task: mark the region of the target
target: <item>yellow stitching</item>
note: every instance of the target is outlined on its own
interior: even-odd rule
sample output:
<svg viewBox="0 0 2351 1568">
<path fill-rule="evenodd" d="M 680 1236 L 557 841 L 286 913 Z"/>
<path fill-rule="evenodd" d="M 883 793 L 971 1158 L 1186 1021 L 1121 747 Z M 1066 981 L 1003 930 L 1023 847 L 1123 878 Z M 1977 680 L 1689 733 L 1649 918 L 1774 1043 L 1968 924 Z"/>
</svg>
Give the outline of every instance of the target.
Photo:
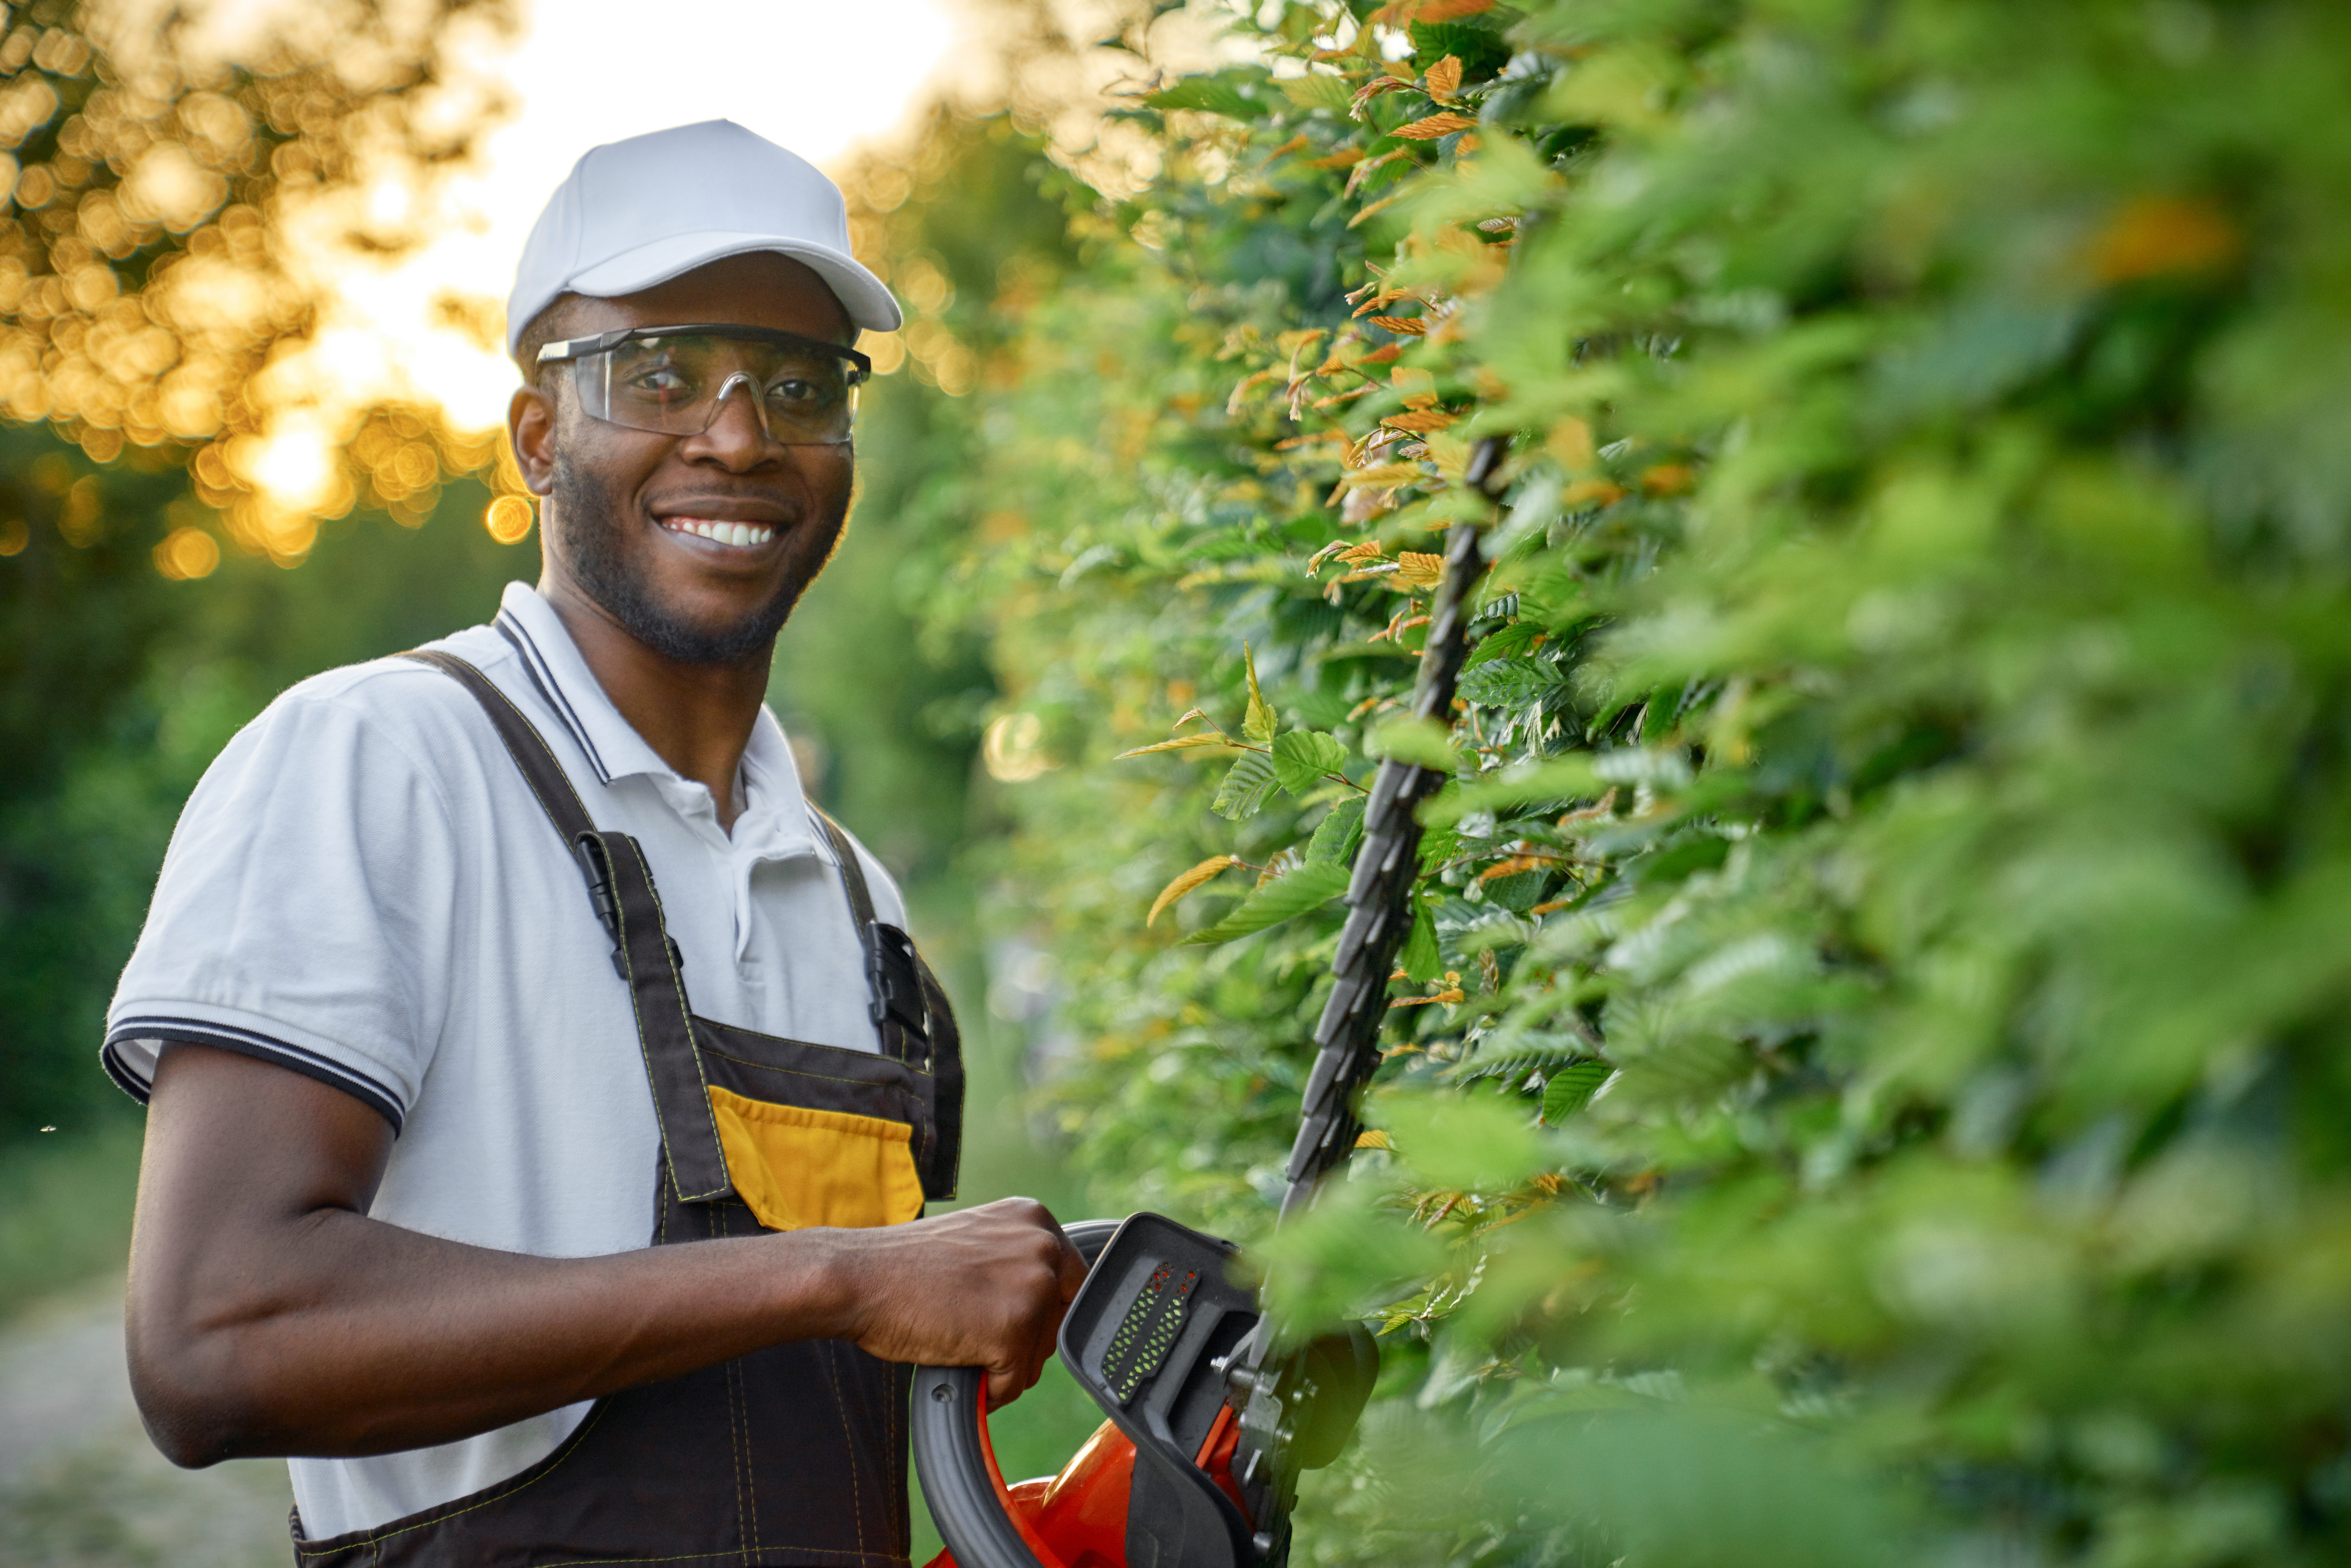
<svg viewBox="0 0 2351 1568">
<path fill-rule="evenodd" d="M 682 1201 L 687 1200 L 670 1146 L 659 1089 L 659 1077 L 653 1060 L 653 1051 L 646 1030 L 643 1007 L 637 1001 L 632 971 L 626 982 L 632 1005 L 632 1017 L 640 1039 L 641 1057 L 646 1069 L 649 1094 L 653 1101 L 663 1158 L 663 1165 L 669 1176 L 669 1190 L 678 1195 Z M 625 908 L 615 888 L 611 901 L 616 945 L 626 962 L 628 925 Z M 599 839 L 599 848 L 604 852 L 610 868 L 610 846 Z"/>
<path fill-rule="evenodd" d="M 741 1384 L 742 1359 L 734 1357 L 723 1365 L 737 1497 L 738 1529 L 747 1551 L 758 1550 L 756 1521 L 747 1515 L 746 1482 L 749 1463 L 747 1420 Z M 728 1228 L 723 1207 L 716 1207 L 705 1211 L 705 1228 L 711 1239 L 721 1239 Z"/>
<path fill-rule="evenodd" d="M 479 694 L 471 681 L 447 667 L 454 664 L 479 678 L 491 694 L 496 695 L 510 708 L 514 706 L 479 670 L 466 662 L 449 655 L 434 653 L 405 655 L 452 676 L 478 700 Z M 516 764 L 528 787 L 559 834 L 563 831 L 558 811 L 549 804 L 548 797 L 541 791 L 529 768 L 522 763 L 522 756 L 514 743 L 493 721 L 494 732 Z M 538 734 L 525 717 L 522 721 L 535 737 Z M 559 777 L 563 776 L 559 762 L 555 763 Z M 575 790 L 572 797 L 576 806 L 580 803 Z M 545 745 L 543 737 L 538 737 L 542 748 Z M 556 761 L 549 753 L 549 761 Z M 583 805 L 580 813 L 587 816 Z M 569 789 L 569 781 L 566 778 L 566 789 Z"/>
<path fill-rule="evenodd" d="M 296 1542 L 298 1556 L 321 1556 L 360 1545 L 371 1545 L 396 1536 L 458 1518 L 508 1497 L 552 1475 L 583 1446 L 586 1434 L 602 1418 L 606 1402 L 600 1400 L 571 1435 L 558 1448 L 556 1460 L 544 1470 L 525 1479 L 514 1478 L 516 1484 L 470 1505 L 444 1514 L 435 1514 L 400 1528 L 374 1532 L 345 1546 L 306 1548 Z"/>
<path fill-rule="evenodd" d="M 852 1516 L 855 1519 L 860 1552 L 865 1552 L 862 1503 L 858 1480 L 858 1453 L 854 1445 L 836 1363 L 837 1341 L 825 1340 L 817 1343 L 823 1355 L 828 1379 L 841 1420 L 841 1428 L 848 1456 L 848 1469 L 852 1495 Z"/>
<path fill-rule="evenodd" d="M 705 1046 L 701 1048 L 706 1054 L 755 1070 L 810 1078 L 822 1082 L 844 1083 L 861 1087 L 913 1092 L 913 1086 L 880 1081 L 827 1074 L 758 1061 Z M 900 1061 L 896 1065 L 906 1066 L 909 1072 L 919 1078 L 930 1078 L 931 1074 L 925 1073 Z M 887 1058 L 873 1058 L 878 1061 L 892 1061 Z"/>
<path fill-rule="evenodd" d="M 854 1048 L 841 1047 L 772 1035 L 743 1026 L 710 1021 L 712 1028 L 793 1047 L 815 1051 L 820 1051 L 869 1061 L 893 1061 L 914 1072 L 924 1071 L 904 1059 Z"/>
<path fill-rule="evenodd" d="M 463 658 L 436 651 L 431 651 L 422 655 L 432 663 L 446 662 L 469 672 L 480 680 L 484 687 L 499 700 L 537 740 L 550 762 L 555 762 L 555 772 L 580 815 L 593 824 L 593 820 L 560 763 L 547 745 L 544 737 L 517 706 L 481 669 Z M 518 766 L 518 770 L 523 772 L 527 783 L 531 783 L 529 772 Z M 460 684 L 471 689 L 471 684 L 460 678 Z M 558 815 L 555 811 L 547 810 L 551 819 Z M 534 795 L 538 793 L 536 785 L 532 784 Z M 502 733 L 499 737 L 503 744 L 506 738 Z M 542 797 L 542 809 L 547 810 Z M 512 754 L 513 747 L 507 747 Z"/>
<path fill-rule="evenodd" d="M 693 1014 L 674 960 L 669 956 L 667 941 L 664 942 L 664 957 L 686 1030 L 687 1044 L 702 1092 L 699 1104 L 714 1149 L 718 1145 L 718 1134 L 707 1098 L 708 1083 L 700 1061 L 701 1045 L 693 1030 Z M 655 905 L 656 930 L 665 933 L 665 918 L 656 883 L 639 844 L 624 835 L 624 839 L 643 873 L 646 890 Z M 692 1197 L 696 1199 L 708 1198 L 731 1190 L 731 1186 L 722 1186 Z M 720 1164 L 724 1174 L 723 1154 Z"/>
</svg>

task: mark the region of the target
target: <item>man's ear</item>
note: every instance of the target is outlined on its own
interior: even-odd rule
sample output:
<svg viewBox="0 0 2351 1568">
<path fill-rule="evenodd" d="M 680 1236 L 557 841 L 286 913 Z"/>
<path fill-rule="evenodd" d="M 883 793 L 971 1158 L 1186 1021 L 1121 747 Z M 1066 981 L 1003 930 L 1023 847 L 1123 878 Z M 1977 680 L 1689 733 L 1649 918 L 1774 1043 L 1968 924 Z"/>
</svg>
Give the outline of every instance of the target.
<svg viewBox="0 0 2351 1568">
<path fill-rule="evenodd" d="M 535 496 L 545 497 L 552 492 L 555 470 L 556 412 L 553 401 L 545 392 L 528 386 L 518 389 L 510 399 L 507 422 L 512 450 L 526 487 Z"/>
</svg>

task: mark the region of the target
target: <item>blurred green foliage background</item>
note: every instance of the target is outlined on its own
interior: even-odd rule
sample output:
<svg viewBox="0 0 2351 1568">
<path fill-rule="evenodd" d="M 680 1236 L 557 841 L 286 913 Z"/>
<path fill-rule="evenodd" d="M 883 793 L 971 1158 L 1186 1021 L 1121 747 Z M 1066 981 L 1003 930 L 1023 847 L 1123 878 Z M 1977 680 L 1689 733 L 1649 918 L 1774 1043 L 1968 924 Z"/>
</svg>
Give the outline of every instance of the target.
<svg viewBox="0 0 2351 1568">
<path fill-rule="evenodd" d="M 1356 1314 L 1382 1331 L 1384 1382 L 1360 1445 L 1307 1488 L 1299 1554 L 1313 1563 L 2096 1563 L 2107 1568 L 2339 1562 L 2351 1543 L 2351 1087 L 2342 1017 L 2351 980 L 2351 14 L 2314 0 L 1536 0 L 1278 1 L 1230 18 L 1247 62 L 1136 92 L 1088 161 L 1001 120 L 939 118 L 850 181 L 861 248 L 914 306 L 860 440 L 864 487 L 851 543 L 778 650 L 776 706 L 823 754 L 821 795 L 901 869 L 979 1035 L 969 1196 L 1024 1187 L 1073 1207 L 1149 1206 L 1252 1243 L 1294 1322 Z M 178 800 L 220 740 L 290 678 L 475 620 L 528 560 L 475 522 L 498 478 L 446 443 L 435 510 L 353 507 L 290 573 L 230 547 L 201 580 L 165 580 L 150 553 L 219 501 L 165 453 L 57 424 L 4 433 L 17 549 L 0 563 L 10 776 L 0 790 L 5 1189 L 120 1207 L 127 1118 L 89 1064 L 100 1007 Z M 1361 789 L 1383 753 L 1445 767 L 1365 1149 L 1305 1225 L 1269 1236 Z M 1443 529 L 1479 526 L 1493 564 L 1451 728 L 1399 727 Z M 0 1281 L 57 1277 L 106 1256 L 54 1200 L 0 1216 Z M 1007 1469 L 1049 1469 L 1088 1420 L 1065 1384 L 1033 1396 Z M 1461 482 L 1471 438 L 1512 438 L 1499 505 Z"/>
</svg>

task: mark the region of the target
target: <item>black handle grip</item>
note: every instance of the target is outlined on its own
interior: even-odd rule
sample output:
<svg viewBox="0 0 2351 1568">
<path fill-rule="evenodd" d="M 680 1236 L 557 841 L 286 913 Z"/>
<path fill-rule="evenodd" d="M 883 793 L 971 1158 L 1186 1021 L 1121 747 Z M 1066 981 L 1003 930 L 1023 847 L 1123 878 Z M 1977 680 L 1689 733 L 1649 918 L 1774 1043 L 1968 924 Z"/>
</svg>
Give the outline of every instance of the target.
<svg viewBox="0 0 2351 1568">
<path fill-rule="evenodd" d="M 980 1437 L 986 1376 L 981 1369 L 918 1367 L 914 1374 L 910 1427 L 914 1458 L 925 1499 L 941 1535 L 960 1568 L 1040 1568 L 991 1480 Z M 1081 1221 L 1064 1228 L 1065 1234 L 1091 1269 L 1122 1222 L 1115 1219 Z"/>
</svg>

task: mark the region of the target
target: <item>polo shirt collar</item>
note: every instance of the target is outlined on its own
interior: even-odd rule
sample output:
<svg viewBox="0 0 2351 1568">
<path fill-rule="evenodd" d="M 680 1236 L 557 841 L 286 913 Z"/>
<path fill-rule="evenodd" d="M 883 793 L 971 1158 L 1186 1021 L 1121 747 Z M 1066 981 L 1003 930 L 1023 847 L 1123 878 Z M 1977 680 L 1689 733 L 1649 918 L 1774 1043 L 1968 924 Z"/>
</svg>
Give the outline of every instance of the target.
<svg viewBox="0 0 2351 1568">
<path fill-rule="evenodd" d="M 619 711 L 594 675 L 552 606 L 528 583 L 515 581 L 505 588 L 495 626 L 517 653 L 529 675 L 605 785 L 635 775 L 679 785 L 686 782 L 649 745 Z M 789 743 L 774 716 L 761 706 L 740 765 L 745 807 L 733 835 L 737 849 L 765 859 L 811 853 L 831 861 L 814 822 Z"/>
</svg>

